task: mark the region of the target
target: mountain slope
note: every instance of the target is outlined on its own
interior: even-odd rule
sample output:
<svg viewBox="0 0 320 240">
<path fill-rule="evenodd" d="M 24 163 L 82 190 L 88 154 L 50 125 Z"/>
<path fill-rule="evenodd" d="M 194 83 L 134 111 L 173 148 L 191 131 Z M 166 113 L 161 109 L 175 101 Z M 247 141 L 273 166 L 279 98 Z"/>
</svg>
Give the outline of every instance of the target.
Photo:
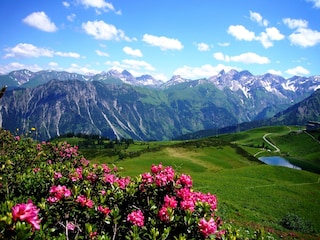
<svg viewBox="0 0 320 240">
<path fill-rule="evenodd" d="M 309 97 L 296 104 L 281 112 L 280 112 L 274 116 L 273 121 L 294 125 L 303 125 L 308 121 L 320 121 L 320 89 L 316 91 Z"/>
<path fill-rule="evenodd" d="M 238 131 L 242 131 L 264 126 L 289 125 L 298 125 L 305 126 L 308 121 L 320 121 L 320 89 L 313 93 L 308 97 L 300 102 L 290 107 L 285 110 L 278 113 L 275 116 L 265 119 L 248 122 L 244 122 L 240 124 L 227 126 L 228 127 L 206 129 L 202 130 L 176 137 L 176 139 L 195 139 L 202 138 L 215 135 L 220 134 L 230 133 Z"/>
<path fill-rule="evenodd" d="M 211 115 L 215 117 L 219 124 L 232 124 L 236 121 L 232 114 L 224 108 L 217 106 L 207 99 L 201 99 L 197 95 L 193 101 L 189 99 L 175 100 L 163 91 L 122 85 L 108 84 L 98 81 L 87 82 L 74 80 L 64 81 L 53 80 L 48 83 L 33 89 L 19 89 L 7 92 L 1 100 L 0 111 L 0 123 L 2 127 L 14 131 L 18 128 L 23 133 L 27 132 L 32 128 L 36 128 L 39 139 L 45 139 L 70 132 L 78 133 L 97 134 L 109 137 L 113 139 L 123 137 L 144 140 L 155 139 L 160 140 L 169 139 L 175 136 L 213 126 Z"/>
<path fill-rule="evenodd" d="M 127 71 L 119 72 L 115 70 L 89 76 L 64 72 L 48 71 L 43 71 L 35 73 L 22 69 L 0 77 L 0 84 L 12 82 L 19 86 L 30 86 L 26 88 L 8 89 L 0 104 L 0 126 L 13 131 L 18 128 L 22 133 L 26 133 L 32 128 L 36 128 L 39 139 L 45 139 L 70 132 L 76 133 L 99 134 L 113 139 L 122 137 L 143 140 L 155 139 L 159 140 L 170 139 L 185 134 L 208 129 L 222 129 L 226 132 L 262 124 L 264 119 L 283 111 L 289 107 L 307 97 L 320 87 L 320 76 L 315 76 L 307 78 L 297 77 L 286 79 L 272 74 L 254 75 L 247 71 L 240 72 L 233 70 L 226 72 L 222 71 L 217 75 L 207 79 L 190 80 L 175 76 L 168 82 L 160 86 L 152 76 L 146 75 L 136 78 Z M 284 122 L 285 120 L 274 118 L 264 122 L 265 125 Z M 290 115 L 290 121 L 298 117 Z"/>
</svg>

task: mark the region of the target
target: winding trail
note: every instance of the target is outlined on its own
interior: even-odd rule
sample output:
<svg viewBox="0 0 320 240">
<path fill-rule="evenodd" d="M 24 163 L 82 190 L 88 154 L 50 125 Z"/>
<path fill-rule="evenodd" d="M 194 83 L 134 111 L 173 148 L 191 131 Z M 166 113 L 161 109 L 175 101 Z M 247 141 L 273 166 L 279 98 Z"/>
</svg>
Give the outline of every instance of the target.
<svg viewBox="0 0 320 240">
<path fill-rule="evenodd" d="M 320 141 L 317 139 L 312 135 L 306 131 L 304 131 L 304 133 L 311 137 L 313 140 L 320 144 Z"/>
<path fill-rule="evenodd" d="M 270 142 L 267 138 L 267 136 L 271 134 L 272 133 L 268 133 L 263 136 L 263 140 L 273 147 L 274 149 L 275 147 L 275 151 L 273 152 L 280 152 L 280 150 L 277 146 Z"/>
</svg>

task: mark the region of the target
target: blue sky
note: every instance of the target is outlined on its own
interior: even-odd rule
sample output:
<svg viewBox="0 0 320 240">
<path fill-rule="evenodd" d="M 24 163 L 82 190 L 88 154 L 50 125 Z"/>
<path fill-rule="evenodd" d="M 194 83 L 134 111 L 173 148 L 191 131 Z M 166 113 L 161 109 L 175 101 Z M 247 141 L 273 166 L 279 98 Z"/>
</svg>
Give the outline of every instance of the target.
<svg viewBox="0 0 320 240">
<path fill-rule="evenodd" d="M 28 69 L 32 71 L 53 70 L 95 74 L 113 69 L 130 71 L 134 76 L 150 74 L 156 78 L 167 81 L 174 75 L 180 75 L 185 78 L 194 79 L 213 76 L 223 69 L 227 71 L 231 69 L 248 70 L 254 74 L 263 74 L 268 72 L 288 78 L 295 75 L 308 76 L 320 74 L 320 0 L 169 0 L 38 0 L 0 0 L 0 73 L 4 74 L 17 69 Z"/>
</svg>

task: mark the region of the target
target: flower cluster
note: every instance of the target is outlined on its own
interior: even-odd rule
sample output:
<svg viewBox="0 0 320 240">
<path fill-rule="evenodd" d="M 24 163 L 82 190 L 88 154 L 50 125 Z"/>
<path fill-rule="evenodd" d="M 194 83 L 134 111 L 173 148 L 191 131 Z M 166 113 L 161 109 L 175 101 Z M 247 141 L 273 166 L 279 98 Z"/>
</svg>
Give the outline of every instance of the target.
<svg viewBox="0 0 320 240">
<path fill-rule="evenodd" d="M 81 206 L 85 206 L 89 208 L 93 208 L 94 202 L 90 199 L 89 199 L 83 195 L 79 195 L 76 199 L 76 202 L 80 203 Z"/>
<path fill-rule="evenodd" d="M 52 186 L 49 191 L 50 195 L 47 199 L 48 202 L 52 203 L 60 201 L 63 198 L 67 198 L 71 196 L 71 191 L 65 186 L 57 185 L 59 186 Z"/>
<path fill-rule="evenodd" d="M 204 217 L 198 220 L 198 230 L 204 238 L 214 234 L 219 237 L 223 232 L 218 230 L 219 217 L 215 217 L 215 212 L 217 205 L 217 201 L 216 196 L 209 193 L 195 192 L 192 189 L 192 180 L 191 176 L 184 174 L 176 175 L 172 167 L 164 167 L 161 163 L 158 165 L 152 165 L 151 172 L 148 172 L 141 174 L 141 179 L 140 190 L 145 192 L 156 187 L 166 189 L 162 204 L 158 211 L 157 217 L 163 222 L 166 223 L 172 222 L 178 219 L 175 212 L 179 212 L 185 215 L 194 214 L 194 216 L 198 216 L 197 210 L 199 206 L 208 206 L 208 211 L 207 216 L 210 216 L 208 223 Z M 181 212 L 182 209 L 185 212 Z"/>
<path fill-rule="evenodd" d="M 98 206 L 97 210 L 104 214 L 106 216 L 108 216 L 111 211 L 108 207 L 104 207 L 100 205 L 101 206 Z"/>
<path fill-rule="evenodd" d="M 150 172 L 145 172 L 135 178 L 121 176 L 116 166 L 110 167 L 105 164 L 92 164 L 77 152 L 77 148 L 65 143 L 35 143 L 8 136 L 3 142 L 4 150 L 0 149 L 9 160 L 5 162 L 9 167 L 2 168 L 1 173 L 3 177 L 0 186 L 0 221 L 4 229 L 0 231 L 0 239 L 18 239 L 21 234 L 32 239 L 95 239 L 199 239 L 219 237 L 223 234 L 221 230 L 221 223 L 216 215 L 217 200 L 215 195 L 193 191 L 191 175 L 179 174 L 170 166 L 164 166 L 160 163 L 151 165 Z M 20 221 L 30 224 L 30 228 L 21 227 Z M 32 199 L 32 202 L 22 203 L 28 198 Z M 19 150 L 20 145 L 23 150 L 27 149 L 31 150 L 23 152 Z M 11 151 L 7 146 L 12 146 L 16 149 Z M 1 210 L 2 206 L 7 206 L 8 210 Z M 10 161 L 16 161 L 13 165 Z M 16 154 L 18 150 L 20 154 Z"/>
<path fill-rule="evenodd" d="M 13 220 L 16 221 L 18 220 L 27 222 L 27 223 L 31 224 L 33 228 L 39 230 L 40 228 L 40 224 L 41 220 L 40 220 L 38 215 L 39 211 L 39 209 L 35 206 L 31 200 L 29 200 L 28 203 L 21 203 L 16 205 L 12 207 L 12 212 Z"/>
<path fill-rule="evenodd" d="M 144 216 L 141 210 L 136 210 L 138 211 L 134 211 L 130 213 L 127 217 L 127 221 L 131 222 L 131 223 L 140 227 L 144 226 Z"/>
<path fill-rule="evenodd" d="M 76 146 L 72 146 L 69 144 L 65 142 L 61 145 L 61 148 L 55 150 L 59 151 L 60 157 L 66 158 L 70 158 L 74 156 L 78 156 L 78 147 Z"/>
<path fill-rule="evenodd" d="M 208 237 L 209 235 L 214 234 L 217 230 L 217 225 L 213 218 L 210 218 L 208 222 L 205 218 L 201 218 L 199 222 L 199 230 L 204 237 Z"/>
</svg>

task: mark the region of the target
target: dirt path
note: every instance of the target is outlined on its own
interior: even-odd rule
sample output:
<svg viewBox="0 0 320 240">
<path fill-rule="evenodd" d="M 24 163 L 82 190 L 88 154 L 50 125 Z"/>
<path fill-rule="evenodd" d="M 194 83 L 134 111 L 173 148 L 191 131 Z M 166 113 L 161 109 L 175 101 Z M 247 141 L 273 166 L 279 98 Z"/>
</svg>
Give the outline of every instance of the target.
<svg viewBox="0 0 320 240">
<path fill-rule="evenodd" d="M 274 149 L 275 147 L 275 151 L 273 152 L 280 152 L 280 150 L 277 146 L 270 142 L 267 138 L 267 136 L 271 134 L 272 133 L 268 133 L 263 136 L 263 140 L 273 147 Z"/>
</svg>

